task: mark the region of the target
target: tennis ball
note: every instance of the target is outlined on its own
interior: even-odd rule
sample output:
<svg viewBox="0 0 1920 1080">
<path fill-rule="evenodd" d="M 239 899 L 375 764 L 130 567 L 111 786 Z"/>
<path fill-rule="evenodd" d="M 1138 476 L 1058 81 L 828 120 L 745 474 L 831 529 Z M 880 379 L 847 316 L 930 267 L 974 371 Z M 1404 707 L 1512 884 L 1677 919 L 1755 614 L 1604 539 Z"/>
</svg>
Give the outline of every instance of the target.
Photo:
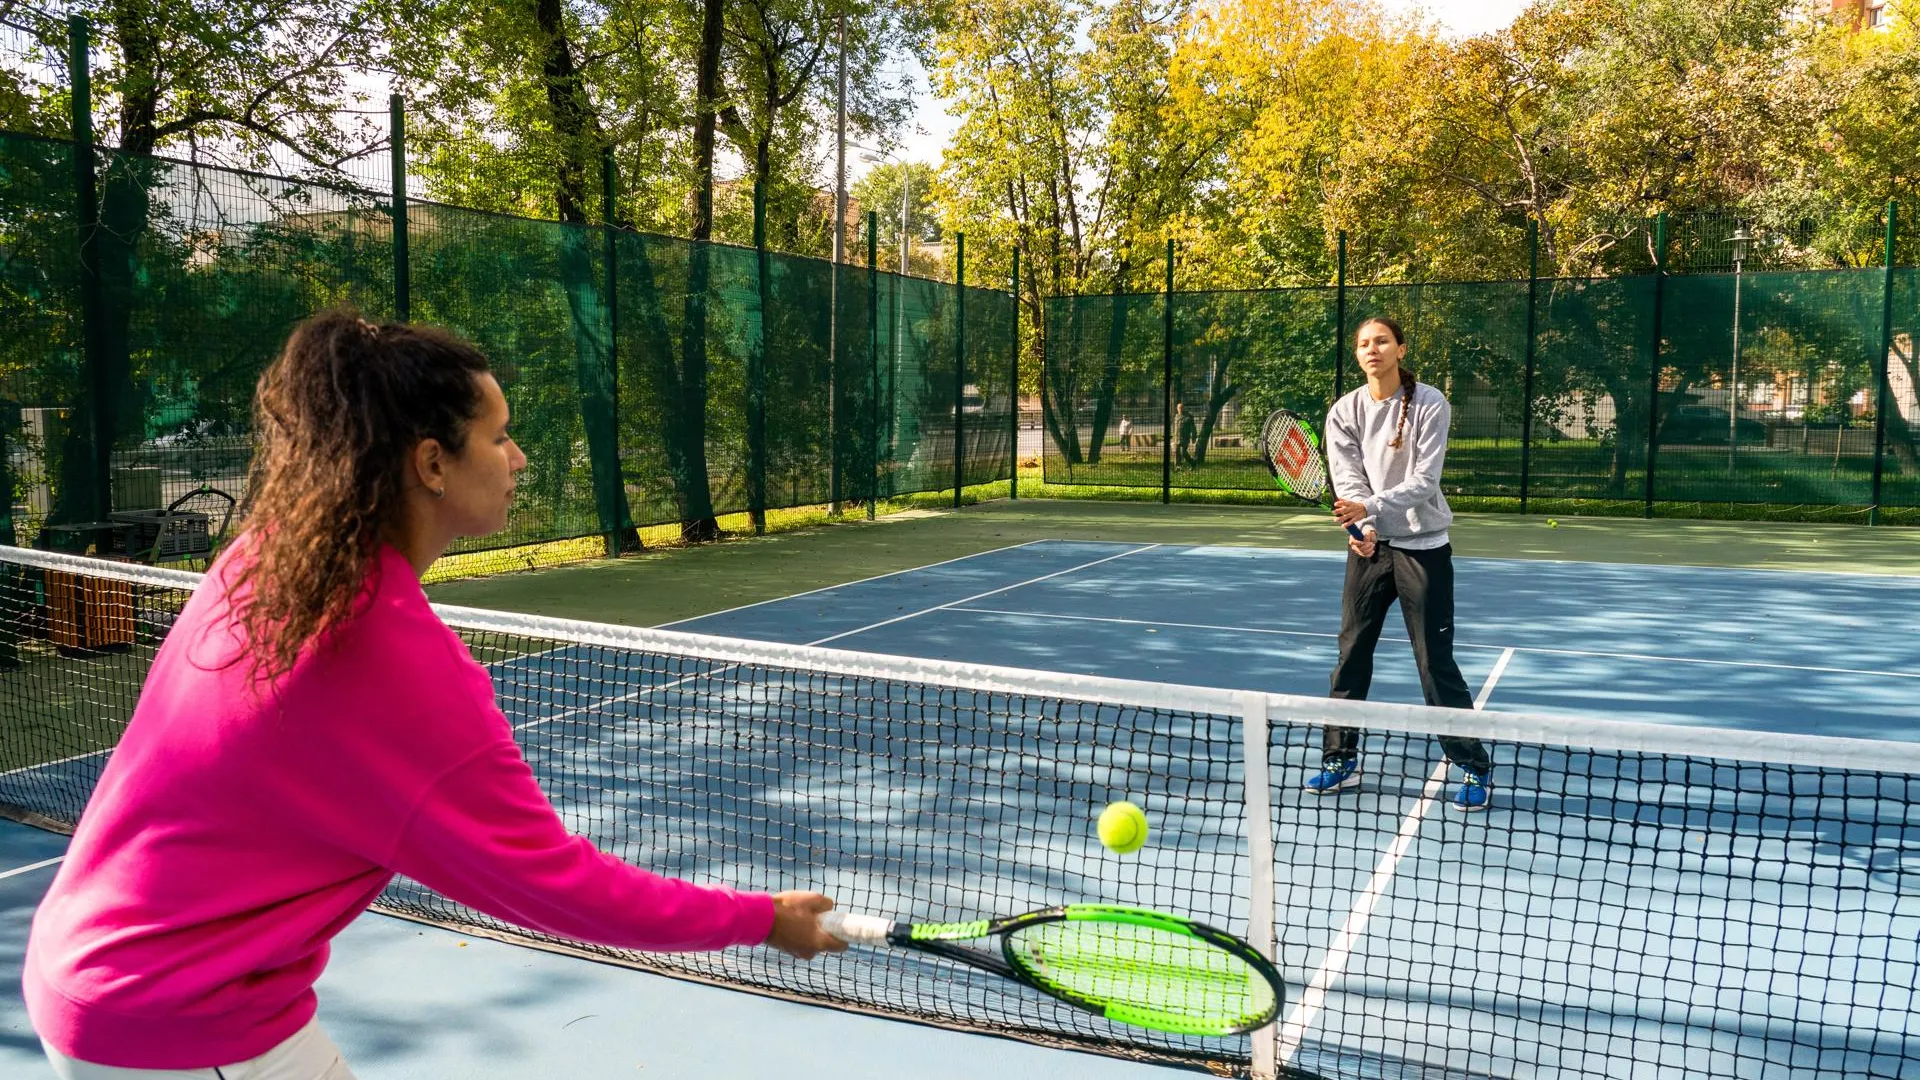
<svg viewBox="0 0 1920 1080">
<path fill-rule="evenodd" d="M 1097 828 L 1099 837 L 1103 845 L 1118 854 L 1129 854 L 1137 851 L 1145 844 L 1149 831 L 1148 821 L 1142 809 L 1130 801 L 1117 801 L 1107 806 L 1100 815 Z"/>
<path fill-rule="evenodd" d="M 1560 523 L 1555 519 L 1548 519 L 1547 523 L 1550 528 L 1558 528 Z"/>
</svg>

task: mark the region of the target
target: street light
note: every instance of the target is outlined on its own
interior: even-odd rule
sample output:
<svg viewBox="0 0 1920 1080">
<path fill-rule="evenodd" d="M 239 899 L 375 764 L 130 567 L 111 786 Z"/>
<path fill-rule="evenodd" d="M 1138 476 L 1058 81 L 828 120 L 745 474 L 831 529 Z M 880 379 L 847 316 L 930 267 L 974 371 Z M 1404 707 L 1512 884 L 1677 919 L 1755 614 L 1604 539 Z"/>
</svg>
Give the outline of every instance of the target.
<svg viewBox="0 0 1920 1080">
<path fill-rule="evenodd" d="M 1730 385 L 1728 475 L 1730 479 L 1734 476 L 1737 439 L 1737 416 L 1739 401 L 1739 379 L 1742 279 L 1743 263 L 1754 237 L 1747 232 L 1742 222 L 1730 239 L 1735 277 L 1735 290 L 1732 335 L 1732 360 Z"/>
</svg>

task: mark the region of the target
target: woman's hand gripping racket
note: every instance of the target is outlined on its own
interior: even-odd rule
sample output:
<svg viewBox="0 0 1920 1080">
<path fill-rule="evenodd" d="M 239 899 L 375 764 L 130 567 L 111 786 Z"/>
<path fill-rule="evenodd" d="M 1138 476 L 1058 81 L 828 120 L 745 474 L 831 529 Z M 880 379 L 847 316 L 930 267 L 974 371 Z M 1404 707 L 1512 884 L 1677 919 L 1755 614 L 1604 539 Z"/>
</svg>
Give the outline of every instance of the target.
<svg viewBox="0 0 1920 1080">
<path fill-rule="evenodd" d="M 1317 436 L 1304 418 L 1290 410 L 1281 409 L 1273 412 L 1264 422 L 1259 439 L 1259 451 L 1263 460 L 1282 488 L 1298 498 L 1331 510 L 1332 504 L 1328 472 Z M 1345 528 L 1355 540 L 1365 543 L 1366 537 L 1357 525 L 1349 524 Z"/>
<path fill-rule="evenodd" d="M 1164 1032 L 1194 1035 L 1226 1035 L 1247 1032 L 1272 1023 L 1283 1000 L 1283 985 L 1274 966 L 1240 938 L 1200 923 L 1149 910 L 1117 906 L 1081 904 L 1044 909 L 1009 918 L 945 924 L 920 924 L 830 910 L 820 917 L 821 928 L 848 943 L 909 949 L 936 955 L 1015 980 L 1077 1007 L 1112 1020 Z M 955 943 L 999 937 L 999 955 Z"/>
</svg>

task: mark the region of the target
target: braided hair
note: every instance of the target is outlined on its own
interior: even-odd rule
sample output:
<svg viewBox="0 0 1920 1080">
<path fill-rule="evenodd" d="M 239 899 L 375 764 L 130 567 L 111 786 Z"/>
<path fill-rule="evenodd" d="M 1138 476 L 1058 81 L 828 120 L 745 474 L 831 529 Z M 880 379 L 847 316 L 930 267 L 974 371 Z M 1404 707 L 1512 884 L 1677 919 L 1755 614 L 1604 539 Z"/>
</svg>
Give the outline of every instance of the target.
<svg viewBox="0 0 1920 1080">
<path fill-rule="evenodd" d="M 1400 395 L 1401 399 L 1395 437 L 1389 445 L 1395 449 L 1402 449 L 1408 424 L 1410 406 L 1414 396 L 1417 381 L 1413 373 L 1403 368 L 1401 372 L 1402 386 Z"/>
<path fill-rule="evenodd" d="M 1417 379 L 1411 371 L 1402 366 L 1400 370 L 1401 382 L 1399 412 L 1395 436 L 1389 445 L 1395 449 L 1403 448 L 1407 426 L 1409 422 L 1410 408 L 1416 389 Z M 1374 316 L 1364 320 L 1356 327 L 1355 336 L 1369 325 L 1377 324 L 1386 328 L 1392 335 L 1396 344 L 1405 346 L 1404 333 L 1398 323 L 1384 316 Z"/>
</svg>

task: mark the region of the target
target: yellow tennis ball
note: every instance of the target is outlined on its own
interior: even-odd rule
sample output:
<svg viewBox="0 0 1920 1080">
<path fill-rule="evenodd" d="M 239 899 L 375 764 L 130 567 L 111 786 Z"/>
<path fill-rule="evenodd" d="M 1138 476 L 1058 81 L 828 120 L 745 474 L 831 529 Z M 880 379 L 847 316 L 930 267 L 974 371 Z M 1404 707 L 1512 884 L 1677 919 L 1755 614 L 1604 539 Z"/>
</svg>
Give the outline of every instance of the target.
<svg viewBox="0 0 1920 1080">
<path fill-rule="evenodd" d="M 1149 831 L 1148 820 L 1141 808 L 1129 801 L 1118 801 L 1106 806 L 1098 820 L 1098 834 L 1103 846 L 1119 854 L 1128 854 L 1138 851 L 1146 842 Z"/>
<path fill-rule="evenodd" d="M 1559 524 L 1557 520 L 1549 519 L 1547 523 L 1550 528 L 1558 528 Z"/>
</svg>

